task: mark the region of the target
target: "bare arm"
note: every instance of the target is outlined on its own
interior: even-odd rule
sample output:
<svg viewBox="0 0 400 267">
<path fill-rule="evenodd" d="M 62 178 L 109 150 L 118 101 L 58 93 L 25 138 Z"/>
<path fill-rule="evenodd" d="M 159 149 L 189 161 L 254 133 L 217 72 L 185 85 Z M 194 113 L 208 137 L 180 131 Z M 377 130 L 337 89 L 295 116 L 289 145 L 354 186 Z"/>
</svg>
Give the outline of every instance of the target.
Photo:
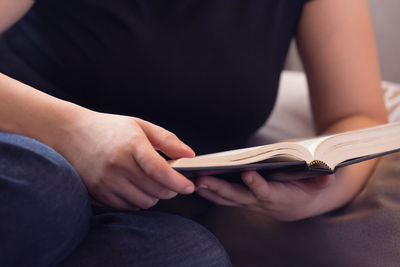
<svg viewBox="0 0 400 267">
<path fill-rule="evenodd" d="M 299 26 L 297 40 L 308 77 L 315 125 L 318 133 L 335 132 L 370 126 L 385 123 L 387 117 L 380 85 L 381 80 L 373 31 L 366 0 L 315 0 L 308 2 L 305 6 Z M 243 182 L 247 185 L 249 189 L 210 177 L 203 177 L 197 181 L 199 194 L 208 199 L 222 205 L 241 207 L 254 211 L 282 220 L 296 220 L 321 214 L 340 207 L 355 197 L 367 180 L 375 164 L 375 160 L 343 168 L 334 175 L 319 177 L 302 181 L 283 183 L 267 181 L 255 172 L 247 172 L 242 175 Z"/>
<path fill-rule="evenodd" d="M 301 21 L 297 40 L 308 78 L 312 107 L 316 129 L 318 133 L 337 132 L 370 126 L 387 122 L 387 114 L 384 104 L 381 86 L 381 78 L 374 34 L 367 0 L 348 1 L 344 0 L 318 0 L 309 2 L 306 6 Z M 324 211 L 339 207 L 355 196 L 366 182 L 377 161 L 370 161 L 365 163 L 346 168 L 340 171 L 332 184 L 322 198 L 327 198 L 320 203 L 327 203 L 320 208 Z"/>
<path fill-rule="evenodd" d="M 175 135 L 162 128 L 137 118 L 95 112 L 69 102 L 53 97 L 0 73 L 0 131 L 18 134 L 34 138 L 52 147 L 65 157 L 77 171 L 93 197 L 100 202 L 118 209 L 130 210 L 140 208 L 148 208 L 156 204 L 159 199 L 166 199 L 174 197 L 178 193 L 186 194 L 194 192 L 194 184 L 172 169 L 166 162 L 154 149 L 159 149 L 172 158 L 195 156 L 194 152 L 180 141 Z M 0 30 L 5 30 L 14 23 L 29 9 L 33 2 L 26 0 L 2 0 L 0 4 Z"/>
<path fill-rule="evenodd" d="M 373 30 L 368 7 L 367 0 L 348 1 L 344 0 L 315 0 L 306 4 L 299 28 L 297 39 L 300 51 L 306 71 L 310 88 L 311 100 L 315 123 L 318 132 L 337 131 L 368 126 L 386 121 L 387 115 L 384 105 L 381 87 L 381 77 Z M 351 119 L 351 126 L 334 126 L 338 123 L 343 124 L 347 119 Z"/>
<path fill-rule="evenodd" d="M 1 0 L 0 3 L 0 34 L 2 33 L 16 22 L 25 15 L 30 8 L 31 8 L 35 1 L 33 0 Z"/>
</svg>

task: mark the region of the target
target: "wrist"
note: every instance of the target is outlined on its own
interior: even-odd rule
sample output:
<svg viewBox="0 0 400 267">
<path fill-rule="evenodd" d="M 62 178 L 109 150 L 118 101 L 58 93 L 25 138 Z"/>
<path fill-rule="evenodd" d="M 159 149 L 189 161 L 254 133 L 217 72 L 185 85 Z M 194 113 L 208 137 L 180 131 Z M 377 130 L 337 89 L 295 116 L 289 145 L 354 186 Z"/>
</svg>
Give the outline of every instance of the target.
<svg viewBox="0 0 400 267">
<path fill-rule="evenodd" d="M 378 160 L 371 160 L 365 162 L 359 163 L 355 165 L 346 167 L 338 170 L 335 174 L 335 179 L 331 186 L 328 187 L 321 192 L 320 196 L 317 200 L 317 206 L 318 214 L 322 214 L 342 207 L 352 201 L 362 190 L 368 181 L 371 174 Z"/>
<path fill-rule="evenodd" d="M 58 150 L 61 143 L 68 139 L 69 130 L 77 119 L 86 109 L 71 103 L 49 95 L 0 73 L 0 97 L 1 101 L 0 110 L 0 130 L 33 138 Z"/>
<path fill-rule="evenodd" d="M 51 147 L 64 156 L 65 151 L 71 138 L 72 132 L 80 118 L 87 112 L 91 111 L 78 105 L 50 96 L 42 92 L 36 90 L 30 93 L 25 105 L 18 109 L 13 117 L 11 126 L 7 131 L 14 133 L 30 137 L 39 141 Z"/>
<path fill-rule="evenodd" d="M 40 140 L 53 148 L 58 152 L 64 156 L 68 156 L 66 154 L 72 144 L 72 141 L 74 137 L 74 133 L 79 127 L 79 123 L 82 117 L 85 117 L 87 113 L 93 112 L 92 111 L 75 104 L 65 101 L 57 99 L 56 108 L 48 111 L 53 113 L 48 115 L 43 118 L 42 125 L 43 129 L 36 129 L 40 134 Z"/>
</svg>

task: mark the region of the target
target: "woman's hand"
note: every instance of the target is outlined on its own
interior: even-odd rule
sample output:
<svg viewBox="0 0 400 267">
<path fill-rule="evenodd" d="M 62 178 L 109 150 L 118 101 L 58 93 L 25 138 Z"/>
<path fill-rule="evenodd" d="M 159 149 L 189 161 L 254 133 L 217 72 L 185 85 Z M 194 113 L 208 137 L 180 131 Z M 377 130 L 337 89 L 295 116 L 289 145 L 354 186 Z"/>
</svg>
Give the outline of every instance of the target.
<svg viewBox="0 0 400 267">
<path fill-rule="evenodd" d="M 323 176 L 290 182 L 284 182 L 268 181 L 261 176 L 256 171 L 242 173 L 241 178 L 246 186 L 235 184 L 213 177 L 201 177 L 196 181 L 197 193 L 203 197 L 213 202 L 221 205 L 245 208 L 249 210 L 261 213 L 275 219 L 283 221 L 293 221 L 321 214 L 327 211 L 328 207 L 332 202 L 329 199 L 336 190 L 336 185 L 339 178 L 337 175 L 331 175 Z M 343 199 L 346 190 L 338 193 L 338 199 Z M 342 205 L 347 201 L 342 201 Z"/>
<path fill-rule="evenodd" d="M 368 1 L 325 0 L 323 1 L 310 1 L 305 4 L 298 27 L 296 39 L 307 75 L 314 122 L 318 134 L 325 134 L 346 131 L 376 125 L 387 122 L 387 116 L 380 84 L 381 79 L 375 42 L 371 20 L 368 7 Z M 296 182 L 279 182 L 267 181 L 255 172 L 242 173 L 242 180 L 248 187 L 232 184 L 226 181 L 211 177 L 202 177 L 197 180 L 198 194 L 216 203 L 223 205 L 240 207 L 259 212 L 280 220 L 290 221 L 315 216 L 342 206 L 355 197 L 365 184 L 375 165 L 373 160 L 364 163 L 352 165 L 342 169 L 331 176 L 324 176 Z"/>
<path fill-rule="evenodd" d="M 194 153 L 191 149 L 170 132 L 158 126 L 137 118 L 101 113 L 85 110 L 79 119 L 69 131 L 69 140 L 64 140 L 59 152 L 67 158 L 78 172 L 93 198 L 99 202 L 117 209 L 126 210 L 146 209 L 155 205 L 159 199 L 169 199 L 179 194 L 191 194 L 194 190 L 193 183 L 171 168 L 163 157 L 158 154 L 156 149 L 160 150 L 171 158 L 186 157 L 193 157 Z"/>
<path fill-rule="evenodd" d="M 154 149 L 158 149 L 171 158 L 188 157 L 193 157 L 194 153 L 189 147 L 185 145 L 173 134 L 155 125 L 137 118 L 95 112 L 69 102 L 53 97 L 4 75 L 0 74 L 0 98 L 2 102 L 0 106 L 0 130 L 30 137 L 49 145 L 66 158 L 78 172 L 87 187 L 90 194 L 99 202 L 118 209 L 128 210 L 151 207 L 160 199 L 166 199 L 174 197 L 177 193 L 189 194 L 194 191 L 193 183 L 171 168 L 168 164 Z"/>
</svg>

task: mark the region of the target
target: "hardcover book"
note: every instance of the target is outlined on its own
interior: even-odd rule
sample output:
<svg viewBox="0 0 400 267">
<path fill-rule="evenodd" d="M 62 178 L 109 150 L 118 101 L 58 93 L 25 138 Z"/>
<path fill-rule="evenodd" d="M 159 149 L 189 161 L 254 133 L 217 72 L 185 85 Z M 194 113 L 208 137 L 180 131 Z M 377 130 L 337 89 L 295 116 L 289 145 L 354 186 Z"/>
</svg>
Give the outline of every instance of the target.
<svg viewBox="0 0 400 267">
<path fill-rule="evenodd" d="M 252 170 L 261 172 L 264 177 L 276 180 L 293 180 L 334 173 L 337 169 L 348 165 L 400 151 L 400 122 L 396 122 L 378 126 L 330 135 L 298 140 L 294 140 L 259 146 L 203 155 L 192 158 L 185 158 L 169 161 L 170 166 L 190 178 L 205 175 L 212 175 L 221 176 L 222 174 Z"/>
</svg>

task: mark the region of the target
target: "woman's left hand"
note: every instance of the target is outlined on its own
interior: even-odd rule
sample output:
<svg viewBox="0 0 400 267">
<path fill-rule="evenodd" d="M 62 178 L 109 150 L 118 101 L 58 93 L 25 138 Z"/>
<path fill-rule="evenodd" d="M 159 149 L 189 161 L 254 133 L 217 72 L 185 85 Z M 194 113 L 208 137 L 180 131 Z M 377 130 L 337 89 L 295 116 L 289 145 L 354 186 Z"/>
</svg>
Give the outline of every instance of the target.
<svg viewBox="0 0 400 267">
<path fill-rule="evenodd" d="M 304 65 L 307 75 L 309 88 L 315 128 L 318 134 L 341 132 L 386 123 L 387 119 L 387 113 L 381 87 L 381 78 L 377 53 L 372 24 L 367 1 L 326 0 L 324 1 L 308 1 L 304 6 L 297 31 L 296 40 Z M 259 212 L 280 220 L 290 221 L 318 215 L 341 207 L 357 196 L 367 181 L 374 168 L 376 161 L 363 162 L 339 169 L 333 176 L 324 176 L 292 182 L 280 182 L 268 181 L 254 172 L 242 173 L 242 179 L 247 186 L 235 185 L 223 180 L 211 177 L 202 177 L 197 180 L 198 194 L 216 203 L 223 205 L 240 207 Z"/>
<path fill-rule="evenodd" d="M 324 203 L 325 193 L 335 182 L 335 175 L 328 175 L 288 182 L 268 181 L 256 172 L 252 171 L 242 173 L 241 178 L 246 186 L 230 183 L 224 180 L 208 176 L 198 178 L 196 182 L 197 189 L 197 193 L 201 196 L 211 201 L 221 205 L 239 207 L 264 214 L 275 219 L 283 221 L 292 221 L 318 215 L 324 212 L 325 207 Z"/>
</svg>

